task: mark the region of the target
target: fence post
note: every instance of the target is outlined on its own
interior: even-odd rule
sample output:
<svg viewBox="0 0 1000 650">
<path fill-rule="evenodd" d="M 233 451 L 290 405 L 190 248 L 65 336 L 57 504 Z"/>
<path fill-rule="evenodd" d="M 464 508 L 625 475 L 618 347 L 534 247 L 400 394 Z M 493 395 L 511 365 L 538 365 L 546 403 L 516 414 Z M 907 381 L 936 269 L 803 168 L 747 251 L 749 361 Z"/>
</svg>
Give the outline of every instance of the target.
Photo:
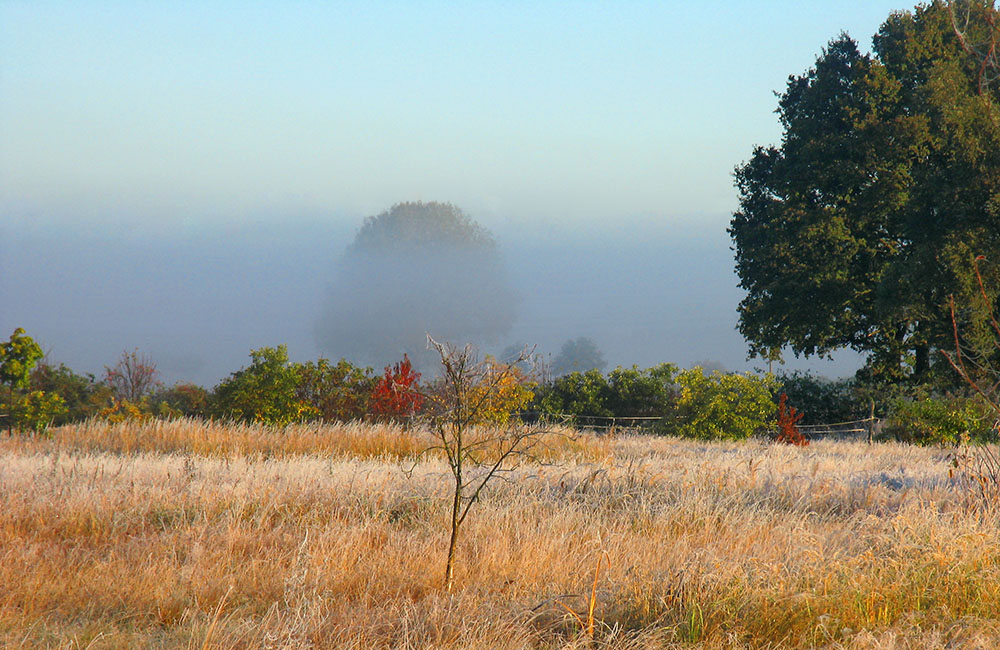
<svg viewBox="0 0 1000 650">
<path fill-rule="evenodd" d="M 873 444 L 873 435 L 875 423 L 875 418 L 874 414 L 875 410 L 875 404 L 873 398 L 870 401 L 870 414 L 868 424 L 868 441 L 867 441 L 869 445 Z"/>
</svg>

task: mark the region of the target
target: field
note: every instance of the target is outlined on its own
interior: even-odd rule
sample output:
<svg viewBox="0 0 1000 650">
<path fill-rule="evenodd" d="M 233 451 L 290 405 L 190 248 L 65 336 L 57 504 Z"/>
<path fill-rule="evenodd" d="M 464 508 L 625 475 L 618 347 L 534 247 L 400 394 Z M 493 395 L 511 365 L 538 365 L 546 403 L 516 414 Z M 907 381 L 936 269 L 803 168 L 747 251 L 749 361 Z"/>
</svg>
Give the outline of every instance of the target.
<svg viewBox="0 0 1000 650">
<path fill-rule="evenodd" d="M 949 450 L 829 441 L 802 449 L 759 442 L 710 444 L 651 437 L 600 438 L 585 434 L 554 435 L 541 458 L 496 481 L 471 513 L 460 540 L 455 590 L 441 590 L 448 531 L 448 467 L 440 457 L 413 457 L 430 442 L 426 434 L 387 426 L 355 425 L 269 429 L 179 421 L 170 423 L 69 426 L 46 440 L 2 439 L 0 449 L 0 646 L 11 648 L 870 648 L 995 648 L 1000 644 L 1000 519 L 949 474 Z"/>
</svg>

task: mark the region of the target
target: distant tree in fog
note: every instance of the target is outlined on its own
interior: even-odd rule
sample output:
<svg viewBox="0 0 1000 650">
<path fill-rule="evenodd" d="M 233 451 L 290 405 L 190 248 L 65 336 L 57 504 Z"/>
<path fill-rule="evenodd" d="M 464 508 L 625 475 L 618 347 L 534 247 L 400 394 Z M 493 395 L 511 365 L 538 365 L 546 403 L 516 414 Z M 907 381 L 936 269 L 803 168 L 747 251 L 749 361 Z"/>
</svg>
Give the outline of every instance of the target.
<svg viewBox="0 0 1000 650">
<path fill-rule="evenodd" d="M 574 372 L 584 372 L 595 369 L 601 371 L 606 367 L 607 363 L 602 353 L 595 342 L 587 337 L 580 337 L 565 342 L 552 363 L 553 375 L 558 376 Z"/>
<path fill-rule="evenodd" d="M 440 340 L 483 344 L 496 341 L 512 327 L 517 301 L 509 284 L 502 256 L 492 235 L 454 205 L 435 202 L 399 203 L 384 213 L 367 218 L 338 265 L 325 310 L 316 329 L 317 343 L 323 353 L 378 367 L 397 361 L 407 353 L 417 367 L 431 368 L 435 356 L 426 350 L 426 333 Z"/>
</svg>

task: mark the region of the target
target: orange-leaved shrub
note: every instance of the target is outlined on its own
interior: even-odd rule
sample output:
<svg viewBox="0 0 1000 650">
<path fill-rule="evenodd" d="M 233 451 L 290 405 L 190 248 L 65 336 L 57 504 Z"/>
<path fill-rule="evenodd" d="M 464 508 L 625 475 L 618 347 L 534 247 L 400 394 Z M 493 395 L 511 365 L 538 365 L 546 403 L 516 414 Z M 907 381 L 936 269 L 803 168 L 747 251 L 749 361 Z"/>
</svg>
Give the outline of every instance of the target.
<svg viewBox="0 0 1000 650">
<path fill-rule="evenodd" d="M 778 442 L 799 446 L 807 446 L 810 442 L 797 427 L 797 423 L 804 417 L 804 413 L 798 412 L 796 408 L 788 406 L 787 401 L 787 394 L 782 392 L 779 399 L 777 419 L 778 430 L 776 436 Z"/>
</svg>

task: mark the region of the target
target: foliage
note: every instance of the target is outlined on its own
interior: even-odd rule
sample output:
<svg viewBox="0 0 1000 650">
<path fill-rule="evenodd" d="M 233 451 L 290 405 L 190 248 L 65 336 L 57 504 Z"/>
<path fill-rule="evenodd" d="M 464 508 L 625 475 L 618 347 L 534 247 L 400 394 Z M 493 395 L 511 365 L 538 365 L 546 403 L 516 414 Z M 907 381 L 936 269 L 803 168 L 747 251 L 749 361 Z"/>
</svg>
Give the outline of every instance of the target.
<svg viewBox="0 0 1000 650">
<path fill-rule="evenodd" d="M 114 366 L 105 368 L 106 372 L 104 382 L 111 390 L 116 400 L 121 401 L 127 401 L 136 404 L 151 396 L 160 385 L 157 379 L 159 373 L 152 359 L 147 355 L 141 355 L 137 349 L 130 352 L 124 350 Z"/>
<path fill-rule="evenodd" d="M 943 356 L 958 375 L 991 409 L 1000 421 L 1000 312 L 1000 299 L 990 293 L 983 278 L 983 256 L 973 259 L 972 266 L 976 280 L 977 291 L 974 302 L 966 306 L 966 310 L 984 315 L 973 320 L 974 327 L 960 331 L 954 297 L 949 297 L 949 306 L 952 319 L 953 351 L 942 351 Z M 997 273 L 998 267 L 993 264 L 989 269 L 993 272 L 992 283 L 1000 288 L 1000 278 Z M 975 325 L 979 326 L 979 331 L 975 332 Z"/>
<path fill-rule="evenodd" d="M 552 363 L 553 374 L 557 377 L 573 372 L 586 372 L 592 370 L 603 371 L 607 364 L 603 355 L 595 342 L 587 337 L 579 337 L 565 342 Z"/>
<path fill-rule="evenodd" d="M 109 405 L 105 407 L 98 413 L 98 417 L 111 423 L 133 422 L 140 423 L 154 418 L 151 406 L 147 398 L 139 402 L 132 402 L 128 400 L 120 400 L 112 395 Z"/>
<path fill-rule="evenodd" d="M 987 442 L 996 440 L 995 419 L 989 407 L 979 398 L 967 398 L 946 396 L 898 400 L 883 426 L 883 433 L 900 441 L 923 445 L 951 445 L 963 442 Z"/>
<path fill-rule="evenodd" d="M 492 235 L 457 207 L 447 203 L 411 202 L 399 204 L 366 220 L 337 266 L 335 282 L 331 285 L 328 303 L 317 329 L 317 340 L 323 353 L 379 367 L 392 362 L 406 352 L 416 368 L 435 366 L 439 362 L 435 353 L 426 349 L 425 336 L 429 330 L 447 338 L 492 343 L 508 331 L 513 323 L 517 301 L 508 279 L 503 257 Z"/>
<path fill-rule="evenodd" d="M 674 379 L 678 369 L 674 364 L 663 363 L 641 371 L 635 366 L 625 368 L 620 366 L 608 373 L 607 382 L 610 395 L 608 406 L 615 417 L 656 417 L 671 414 L 676 405 L 677 389 Z"/>
<path fill-rule="evenodd" d="M 17 327 L 11 335 L 8 341 L 0 344 L 0 384 L 5 384 L 10 390 L 27 388 L 30 381 L 30 373 L 37 361 L 43 357 L 43 353 L 40 347 L 33 339 L 25 334 L 25 330 Z"/>
<path fill-rule="evenodd" d="M 256 422 L 280 426 L 296 421 L 311 419 L 318 416 L 317 410 L 300 399 L 297 394 L 299 375 L 297 368 L 288 361 L 287 348 L 284 344 L 275 348 L 265 347 L 251 351 L 252 362 L 250 366 L 233 373 L 214 389 L 212 412 L 216 415 L 239 421 Z"/>
<path fill-rule="evenodd" d="M 962 44 L 946 4 L 938 2 L 890 15 L 875 37 L 873 55 L 864 55 L 846 34 L 830 42 L 810 71 L 790 78 L 777 108 L 784 131 L 780 147 L 756 147 L 750 160 L 735 171 L 741 202 L 729 229 L 735 245 L 738 276 L 747 294 L 740 305 L 740 330 L 755 355 L 790 346 L 794 354 L 823 355 L 846 346 L 868 354 L 865 377 L 880 383 L 923 382 L 937 364 L 933 350 L 951 347 L 947 295 L 967 297 L 971 286 L 968 262 L 973 250 L 992 255 L 1000 253 L 1000 87 L 980 84 L 982 59 Z M 998 12 L 985 3 L 967 3 L 966 42 L 987 42 Z"/>
<path fill-rule="evenodd" d="M 617 367 L 605 376 L 598 370 L 570 373 L 557 378 L 549 384 L 539 387 L 535 404 L 542 413 L 574 416 L 578 424 L 604 423 L 606 418 L 620 419 L 622 423 L 629 423 L 629 418 L 644 417 L 672 417 L 678 392 L 673 378 L 678 369 L 672 364 L 665 363 L 646 369 Z"/>
<path fill-rule="evenodd" d="M 804 413 L 798 412 L 795 407 L 789 407 L 787 403 L 787 394 L 783 391 L 780 396 L 778 404 L 776 440 L 781 443 L 799 446 L 807 446 L 810 441 L 801 433 L 796 424 L 803 418 Z"/>
<path fill-rule="evenodd" d="M 468 247 L 485 250 L 495 249 L 495 241 L 489 231 L 474 221 L 458 207 L 448 203 L 416 201 L 398 203 L 379 215 L 366 218 L 349 250 L 354 253 L 391 250 L 401 252 L 414 247 L 446 250 Z"/>
<path fill-rule="evenodd" d="M 298 376 L 296 395 L 298 400 L 308 405 L 317 412 L 319 417 L 326 422 L 360 420 L 368 414 L 369 402 L 379 380 L 371 374 L 371 369 L 358 367 L 343 359 L 334 364 L 323 357 L 314 362 L 308 362 L 297 366 Z"/>
<path fill-rule="evenodd" d="M 37 361 L 42 358 L 43 353 L 39 345 L 20 328 L 16 328 L 8 340 L 0 345 L 0 382 L 6 389 L 3 399 L 0 403 L 0 415 L 6 420 L 5 424 L 9 435 L 16 429 L 28 428 L 35 429 L 42 424 L 33 417 L 52 409 L 54 418 L 57 405 L 52 404 L 51 409 L 45 408 L 50 398 L 46 398 L 44 393 L 24 395 L 24 391 L 30 384 L 30 374 Z"/>
<path fill-rule="evenodd" d="M 483 375 L 480 381 L 470 388 L 468 398 L 473 403 L 478 404 L 473 420 L 476 424 L 502 425 L 507 423 L 513 414 L 520 411 L 530 403 L 534 396 L 532 388 L 533 384 L 517 364 L 504 364 L 489 356 L 483 361 Z"/>
<path fill-rule="evenodd" d="M 30 431 L 36 434 L 44 434 L 53 422 L 65 414 L 67 410 L 63 398 L 57 394 L 40 391 L 30 391 L 15 397 L 10 411 L 14 428 L 20 431 Z"/>
<path fill-rule="evenodd" d="M 705 374 L 699 366 L 682 372 L 676 378 L 682 388 L 677 403 L 677 417 L 675 422 L 669 424 L 670 432 L 685 437 L 707 440 L 742 440 L 766 430 L 771 426 L 777 408 L 772 395 L 778 386 L 771 375 L 762 377 L 749 374 L 728 374 L 715 371 L 709 375 Z"/>
<path fill-rule="evenodd" d="M 612 398 L 607 379 L 599 370 L 594 369 L 584 372 L 573 372 L 559 377 L 547 385 L 542 387 L 538 394 L 537 405 L 542 412 L 552 414 L 562 414 L 574 416 L 601 417 L 609 417 L 613 415 L 610 404 Z"/>
<path fill-rule="evenodd" d="M 414 371 L 408 356 L 404 354 L 404 359 L 392 366 L 386 366 L 384 374 L 376 383 L 370 398 L 370 413 L 378 419 L 387 420 L 397 420 L 410 417 L 419 411 L 423 404 L 424 397 L 420 390 L 419 382 L 421 373 Z"/>
<path fill-rule="evenodd" d="M 864 388 L 850 380 L 835 381 L 806 372 L 795 371 L 791 373 L 778 373 L 776 379 L 782 392 L 787 395 L 788 402 L 797 406 L 804 413 L 803 424 L 821 424 L 847 421 L 867 416 L 870 408 Z"/>
<path fill-rule="evenodd" d="M 152 399 L 154 412 L 160 417 L 170 419 L 184 417 L 202 417 L 208 414 L 209 408 L 210 393 L 202 387 L 191 383 L 178 383 L 171 387 L 160 391 Z"/>
<path fill-rule="evenodd" d="M 971 337 L 967 329 L 960 331 L 957 309 L 954 297 L 949 297 L 949 307 L 952 323 L 953 351 L 941 351 L 949 365 L 974 393 L 979 404 L 986 412 L 979 426 L 992 421 L 991 433 L 985 442 L 996 442 L 1000 434 L 1000 313 L 1000 300 L 988 290 L 983 277 L 983 256 L 976 256 L 972 262 L 977 289 L 974 293 L 974 302 L 965 307 L 986 316 L 973 320 L 973 332 Z M 1000 503 L 1000 456 L 987 445 L 973 451 L 961 450 L 953 456 L 954 467 L 959 470 L 961 482 L 980 504 L 995 511 Z M 1000 280 L 997 276 L 998 267 L 994 264 L 987 268 L 992 271 L 991 283 L 993 287 L 1000 287 Z M 1000 73 L 1000 66 L 995 49 L 990 48 L 993 72 Z M 995 47 L 999 34 L 993 32 L 991 45 Z M 991 59 L 983 59 L 985 68 Z M 974 331 L 979 324 L 979 333 Z"/>
<path fill-rule="evenodd" d="M 66 411 L 55 414 L 51 424 L 58 426 L 71 422 L 78 422 L 97 415 L 110 401 L 112 397 L 110 389 L 105 385 L 98 382 L 92 374 L 79 375 L 64 364 L 54 365 L 43 361 L 32 369 L 30 382 L 31 390 L 60 395 L 64 402 Z"/>
</svg>

